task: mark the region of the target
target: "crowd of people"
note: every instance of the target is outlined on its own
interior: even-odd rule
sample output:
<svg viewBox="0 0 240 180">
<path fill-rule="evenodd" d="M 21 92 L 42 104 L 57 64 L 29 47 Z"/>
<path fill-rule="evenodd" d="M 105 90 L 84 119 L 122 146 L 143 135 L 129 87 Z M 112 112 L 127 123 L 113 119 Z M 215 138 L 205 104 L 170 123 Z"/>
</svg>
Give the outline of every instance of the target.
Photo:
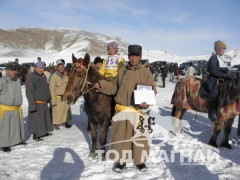
<svg viewBox="0 0 240 180">
<path fill-rule="evenodd" d="M 166 84 L 166 76 L 167 78 L 169 74 L 169 80 L 170 82 L 174 82 L 174 77 L 177 76 L 178 76 L 179 72 L 178 73 L 179 69 L 176 63 L 171 63 L 170 62 L 169 67 L 166 62 L 162 62 L 156 61 L 158 62 L 152 63 L 150 65 L 150 70 L 152 74 L 154 77 L 154 81 L 157 82 L 158 82 L 158 79 L 161 75 L 162 86 L 160 87 L 165 88 Z"/>
<path fill-rule="evenodd" d="M 42 141 L 44 137 L 52 135 L 53 129 L 58 130 L 60 125 L 64 125 L 67 129 L 72 126 L 66 122 L 71 121 L 71 110 L 69 105 L 62 101 L 62 97 L 68 82 L 68 77 L 64 70 L 64 66 L 65 62 L 60 60 L 57 61 L 56 71 L 51 76 L 51 78 L 45 75 L 46 64 L 39 57 L 38 60 L 35 64 L 34 69 L 26 78 L 26 95 L 28 102 L 28 131 L 32 134 L 35 141 Z M 0 89 L 0 136 L 1 134 L 0 142 L 0 147 L 2 147 L 3 152 L 11 152 L 11 146 L 18 144 L 26 144 L 25 141 L 22 117 L 22 109 L 21 111 L 22 100 L 21 83 L 18 77 L 19 64 L 16 62 L 11 62 L 6 65 L 6 75 L 0 79 L 1 88 Z M 49 108 L 49 104 L 51 104 L 51 108 Z"/>
<path fill-rule="evenodd" d="M 168 68 L 166 63 L 156 63 L 147 68 L 140 63 L 142 56 L 142 47 L 138 45 L 128 45 L 128 54 L 129 62 L 125 61 L 118 52 L 118 46 L 116 42 L 110 42 L 107 47 L 108 54 L 106 60 L 99 57 L 94 58 L 94 63 L 99 71 L 108 80 L 102 80 L 96 83 L 95 87 L 98 92 L 113 96 L 112 102 L 115 107 L 115 112 L 113 112 L 113 116 L 120 113 L 122 120 L 112 122 L 110 141 L 113 145 L 109 148 L 115 150 L 119 153 L 119 158 L 113 158 L 116 162 L 113 169 L 116 172 L 123 172 L 126 167 L 127 161 L 122 161 L 123 151 L 128 150 L 132 151 L 133 162 L 141 172 L 148 171 L 145 163 L 146 159 L 141 160 L 141 155 L 143 151 L 149 152 L 149 144 L 148 140 L 141 140 L 145 147 L 139 147 L 131 142 L 125 142 L 114 145 L 115 142 L 127 140 L 135 133 L 133 125 L 129 122 L 133 113 L 138 114 L 141 109 L 145 109 L 150 106 L 145 101 L 137 105 L 134 101 L 133 95 L 137 84 L 147 85 L 151 86 L 153 91 L 156 93 L 156 83 L 160 73 L 162 78 L 162 87 L 166 87 L 165 79 L 169 73 L 169 81 L 174 83 L 174 77 L 178 68 L 172 62 Z M 47 136 L 51 136 L 53 130 L 60 130 L 60 125 L 70 129 L 72 125 L 68 122 L 71 120 L 71 109 L 70 105 L 63 101 L 63 95 L 68 82 L 69 78 L 65 70 L 65 61 L 62 59 L 57 60 L 55 71 L 48 75 L 44 73 L 47 64 L 40 59 L 38 59 L 32 72 L 27 76 L 26 83 L 26 95 L 28 102 L 28 130 L 32 135 L 34 141 L 42 141 Z M 6 70 L 6 76 L 0 78 L 0 146 L 3 152 L 10 152 L 13 145 L 20 144 L 26 144 L 24 134 L 24 130 L 21 107 L 22 103 L 22 96 L 20 80 L 17 76 L 18 62 L 7 63 Z M 229 78 L 226 68 L 222 68 L 225 64 L 221 57 L 225 53 L 226 46 L 223 42 L 217 41 L 214 46 L 217 53 L 210 58 L 208 68 L 210 74 L 208 82 L 212 95 L 210 111 L 209 115 L 211 119 L 215 119 L 215 104 L 218 94 L 217 87 L 212 86 L 218 77 L 225 78 Z M 189 77 L 194 73 L 190 66 L 188 73 Z"/>
</svg>

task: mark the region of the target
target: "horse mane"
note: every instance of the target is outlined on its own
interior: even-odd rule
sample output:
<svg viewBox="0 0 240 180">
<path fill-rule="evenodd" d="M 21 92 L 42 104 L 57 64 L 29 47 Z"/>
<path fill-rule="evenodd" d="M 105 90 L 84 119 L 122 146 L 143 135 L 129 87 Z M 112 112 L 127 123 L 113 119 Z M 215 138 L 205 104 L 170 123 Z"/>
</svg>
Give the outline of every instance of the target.
<svg viewBox="0 0 240 180">
<path fill-rule="evenodd" d="M 219 90 L 220 88 L 219 105 L 220 107 L 224 107 L 230 105 L 230 104 L 234 104 L 235 102 L 240 100 L 240 76 L 237 76 L 237 77 L 233 79 L 229 79 L 225 81 L 222 85 L 221 84 Z"/>
<path fill-rule="evenodd" d="M 91 62 L 90 61 L 89 70 L 89 78 L 94 81 L 96 82 L 102 80 L 107 80 L 107 78 L 101 74 L 100 73 L 96 66 Z"/>
</svg>

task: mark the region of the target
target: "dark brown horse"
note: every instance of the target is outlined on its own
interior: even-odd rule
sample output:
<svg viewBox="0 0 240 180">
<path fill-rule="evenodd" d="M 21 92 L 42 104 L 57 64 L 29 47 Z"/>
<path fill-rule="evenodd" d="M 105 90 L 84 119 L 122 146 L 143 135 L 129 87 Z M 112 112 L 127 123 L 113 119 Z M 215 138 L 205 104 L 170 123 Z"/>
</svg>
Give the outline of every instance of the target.
<svg viewBox="0 0 240 180">
<path fill-rule="evenodd" d="M 75 103 L 78 97 L 83 96 L 85 101 L 84 104 L 84 108 L 88 118 L 91 128 L 92 148 L 89 156 L 96 159 L 97 155 L 96 151 L 97 149 L 97 125 L 101 126 L 100 142 L 101 146 L 101 150 L 105 150 L 106 139 L 110 120 L 111 118 L 111 96 L 108 96 L 101 93 L 96 92 L 96 89 L 94 89 L 94 84 L 100 80 L 105 78 L 99 73 L 94 64 L 90 62 L 90 58 L 89 54 L 86 54 L 83 60 L 78 60 L 72 53 L 72 63 L 73 63 L 71 71 L 69 73 L 69 81 L 66 88 L 64 95 L 64 100 L 70 103 Z M 105 153 L 102 157 L 104 158 Z"/>
<path fill-rule="evenodd" d="M 231 149 L 231 145 L 229 143 L 229 136 L 231 132 L 231 129 L 235 116 L 240 113 L 240 76 L 232 80 L 228 80 L 220 86 L 220 93 L 218 111 L 217 116 L 219 120 L 214 123 L 213 134 L 209 141 L 209 145 L 216 147 L 218 147 L 216 142 L 218 136 L 222 129 L 224 129 L 224 136 L 220 146 Z M 207 104 L 207 99 L 200 98 L 199 91 L 201 83 L 201 80 L 194 77 L 186 77 L 188 78 L 181 79 L 176 85 L 174 93 L 172 99 L 171 103 L 173 104 L 172 115 L 181 120 L 185 112 L 189 109 L 194 110 L 199 112 L 203 112 L 208 113 Z"/>
</svg>

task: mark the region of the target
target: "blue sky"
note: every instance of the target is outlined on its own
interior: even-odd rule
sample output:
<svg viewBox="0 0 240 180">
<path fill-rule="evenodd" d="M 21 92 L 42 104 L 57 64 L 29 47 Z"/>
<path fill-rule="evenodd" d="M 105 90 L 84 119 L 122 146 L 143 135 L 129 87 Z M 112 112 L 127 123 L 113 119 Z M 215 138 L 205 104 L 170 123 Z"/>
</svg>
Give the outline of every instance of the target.
<svg viewBox="0 0 240 180">
<path fill-rule="evenodd" d="M 111 36 L 117 36 L 122 38 L 131 44 L 137 44 L 142 45 L 144 49 L 153 50 L 163 50 L 173 54 L 184 56 L 193 55 L 209 55 L 213 50 L 213 43 L 217 40 L 223 40 L 227 45 L 229 51 L 240 47 L 240 0 L 143 0 L 4 0 L 0 2 L 0 28 L 6 30 L 24 27 L 57 28 L 76 28 Z"/>
</svg>

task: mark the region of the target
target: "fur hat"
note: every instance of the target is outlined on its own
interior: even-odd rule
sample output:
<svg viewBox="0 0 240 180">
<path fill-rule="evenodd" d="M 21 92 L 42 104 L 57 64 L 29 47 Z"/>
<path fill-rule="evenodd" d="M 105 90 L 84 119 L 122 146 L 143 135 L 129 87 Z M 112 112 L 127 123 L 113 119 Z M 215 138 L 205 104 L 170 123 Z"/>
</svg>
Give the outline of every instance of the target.
<svg viewBox="0 0 240 180">
<path fill-rule="evenodd" d="M 42 61 L 38 61 L 35 65 L 37 66 L 35 67 L 44 68 L 45 68 L 46 65 L 45 62 Z"/>
<path fill-rule="evenodd" d="M 99 58 L 101 57 L 96 57 L 94 60 L 94 64 L 101 63 L 103 63 L 103 59 Z"/>
<path fill-rule="evenodd" d="M 128 48 L 128 55 L 131 56 L 131 55 L 142 56 L 142 47 L 138 45 L 129 45 Z"/>
<path fill-rule="evenodd" d="M 60 59 L 56 61 L 56 64 L 57 66 L 61 64 L 65 65 L 65 60 L 61 59 Z"/>
<path fill-rule="evenodd" d="M 113 42 L 108 43 L 107 48 L 108 51 L 110 47 L 114 48 L 117 52 L 118 50 L 118 44 L 116 42 L 112 41 Z"/>
<path fill-rule="evenodd" d="M 215 52 L 216 52 L 222 49 L 227 49 L 227 48 L 226 44 L 219 40 L 214 43 L 214 48 Z"/>
</svg>

